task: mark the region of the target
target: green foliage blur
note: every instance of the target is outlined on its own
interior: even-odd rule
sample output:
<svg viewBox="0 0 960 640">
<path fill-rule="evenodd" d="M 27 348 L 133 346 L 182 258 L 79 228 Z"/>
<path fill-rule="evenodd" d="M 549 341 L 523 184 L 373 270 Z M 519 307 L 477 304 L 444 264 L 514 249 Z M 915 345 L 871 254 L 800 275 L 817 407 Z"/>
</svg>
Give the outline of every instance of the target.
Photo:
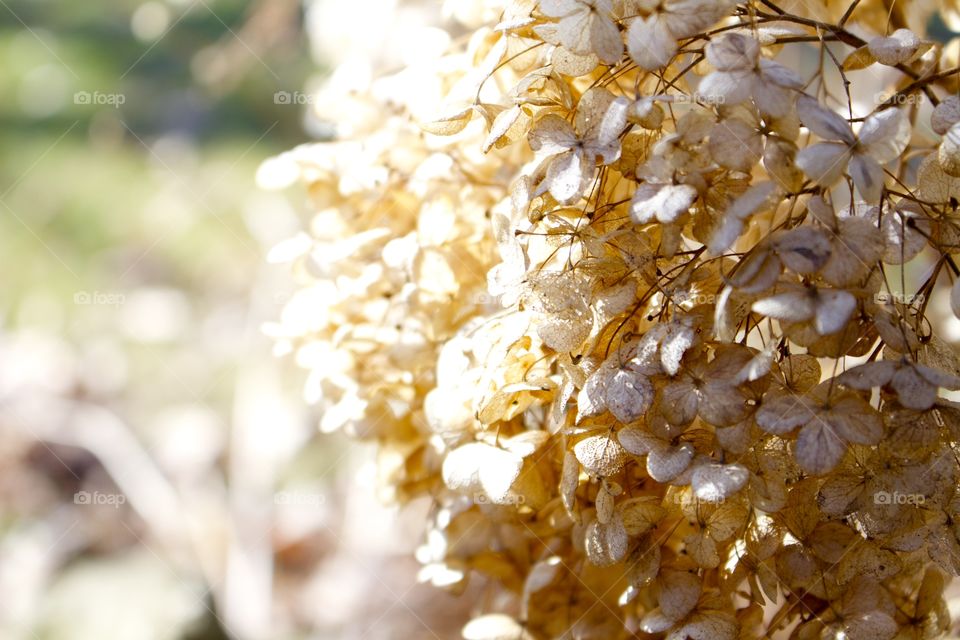
<svg viewBox="0 0 960 640">
<path fill-rule="evenodd" d="M 282 373 L 259 326 L 282 313 L 286 268 L 270 272 L 265 257 L 271 245 L 296 231 L 298 214 L 288 197 L 258 191 L 254 174 L 263 160 L 307 140 L 304 103 L 276 100 L 277 92 L 300 93 L 317 66 L 310 58 L 300 0 L 0 0 L 0 258 L 4 267 L 0 297 L 0 403 L 37 398 L 35 413 L 6 406 L 0 412 L 0 460 L 5 468 L 0 488 L 0 558 L 28 555 L 34 540 L 44 560 L 28 571 L 18 568 L 17 607 L 0 605 L 0 638 L 47 640 L 82 638 L 224 638 L 221 615 L 225 578 L 208 570 L 228 555 L 219 528 L 231 526 L 233 498 L 249 488 L 231 474 L 230 461 L 239 439 L 231 434 L 250 406 L 271 406 L 247 422 L 276 435 L 280 422 L 296 434 L 313 432 L 313 423 L 292 410 L 284 423 L 275 406 L 299 401 L 301 380 Z M 105 408 L 132 436 L 107 445 L 122 462 L 127 450 L 139 450 L 163 472 L 162 481 L 180 501 L 148 518 L 129 506 L 143 486 L 141 468 L 103 470 L 104 451 L 92 452 L 50 406 L 61 399 L 76 406 Z M 75 502 L 81 489 L 129 496 L 123 509 L 98 510 Z M 190 554 L 169 541 L 167 531 L 207 518 Z M 235 525 L 269 541 L 271 523 Z M 270 514 L 272 477 L 256 488 Z M 239 627 L 232 637 L 250 637 Z"/>
<path fill-rule="evenodd" d="M 274 30 L 261 43 L 248 27 L 262 6 L 242 0 L 211 0 L 175 2 L 120 0 L 5 0 L 0 6 L 0 149 L 0 252 L 7 265 L 17 265 L 0 292 L 0 308 L 7 311 L 6 325 L 16 326 L 23 303 L 41 291 L 67 303 L 77 291 L 121 292 L 133 286 L 158 284 L 236 292 L 255 263 L 237 264 L 238 254 L 257 260 L 240 218 L 259 161 L 303 140 L 302 107 L 274 103 L 276 90 L 299 91 L 311 66 L 299 28 L 299 7 L 294 3 L 285 24 L 268 23 L 257 28 Z M 101 104 L 80 104 L 75 97 L 85 92 Z M 68 320 L 74 310 L 64 305 L 63 314 Z"/>
</svg>

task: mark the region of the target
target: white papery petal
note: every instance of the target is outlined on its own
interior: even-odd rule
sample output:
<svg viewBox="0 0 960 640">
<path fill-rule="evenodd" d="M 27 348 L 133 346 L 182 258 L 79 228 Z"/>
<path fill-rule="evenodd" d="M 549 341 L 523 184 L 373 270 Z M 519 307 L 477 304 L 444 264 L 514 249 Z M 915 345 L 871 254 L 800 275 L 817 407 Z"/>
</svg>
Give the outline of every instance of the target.
<svg viewBox="0 0 960 640">
<path fill-rule="evenodd" d="M 551 17 L 563 17 L 581 9 L 583 5 L 577 0 L 540 0 L 539 4 L 541 12 L 545 15 Z"/>
<path fill-rule="evenodd" d="M 951 288 L 950 301 L 951 309 L 956 318 L 960 318 L 960 280 L 957 280 Z"/>
<path fill-rule="evenodd" d="M 718 71 L 710 74 L 703 79 L 697 88 L 696 95 L 703 101 L 711 104 L 722 105 L 734 105 L 743 103 L 752 97 L 754 73 L 748 71 Z"/>
<path fill-rule="evenodd" d="M 829 335 L 840 331 L 845 328 L 857 305 L 856 298 L 846 290 L 819 290 L 814 326 L 817 332 L 822 335 Z"/>
<path fill-rule="evenodd" d="M 885 65 L 894 66 L 909 61 L 917 52 L 921 43 L 920 38 L 909 29 L 898 29 L 888 37 L 875 37 L 868 42 L 868 49 L 878 62 Z"/>
<path fill-rule="evenodd" d="M 789 392 L 771 397 L 766 397 L 756 415 L 756 422 L 764 431 L 776 435 L 783 435 L 813 419 L 814 415 L 804 397 Z"/>
<path fill-rule="evenodd" d="M 768 80 L 762 76 L 754 75 L 752 79 L 753 95 L 754 100 L 761 112 L 777 118 L 787 115 L 790 111 L 793 104 L 793 91 L 782 87 Z"/>
<path fill-rule="evenodd" d="M 680 38 L 693 36 L 713 25 L 724 16 L 729 14 L 736 5 L 735 0 L 673 0 L 661 4 L 666 6 L 668 13 L 664 14 L 667 26 L 675 37 Z"/>
<path fill-rule="evenodd" d="M 532 640 L 533 636 L 518 622 L 508 615 L 502 614 L 488 614 L 474 619 L 464 626 L 461 633 L 464 640 Z"/>
<path fill-rule="evenodd" d="M 754 302 L 751 308 L 754 312 L 771 318 L 792 322 L 802 322 L 813 318 L 815 313 L 815 307 L 809 295 L 804 291 L 793 291 L 775 295 Z"/>
<path fill-rule="evenodd" d="M 946 133 L 953 125 L 960 121 L 960 96 L 952 95 L 947 97 L 936 106 L 931 116 L 931 126 L 936 133 L 942 135 Z"/>
<path fill-rule="evenodd" d="M 671 376 L 675 376 L 679 371 L 683 355 L 693 344 L 696 338 L 696 333 L 691 327 L 672 325 L 661 343 L 660 354 L 660 361 L 664 372 Z"/>
<path fill-rule="evenodd" d="M 848 122 L 838 114 L 824 107 L 816 100 L 808 96 L 801 96 L 797 101 L 797 114 L 803 124 L 815 134 L 827 140 L 839 140 L 851 145 L 855 142 L 855 138 Z"/>
<path fill-rule="evenodd" d="M 584 55 L 593 53 L 593 46 L 591 36 L 591 28 L 596 19 L 589 9 L 581 4 L 581 8 L 565 17 L 557 26 L 559 38 L 564 47 L 577 54 Z"/>
<path fill-rule="evenodd" d="M 708 464 L 696 468 L 693 472 L 691 484 L 695 495 L 699 500 L 706 502 L 720 502 L 737 493 L 746 483 L 750 476 L 750 472 L 743 466 L 738 464 L 725 465 L 721 464 Z"/>
<path fill-rule="evenodd" d="M 473 492 L 480 492 L 496 504 L 506 500 L 511 486 L 518 477 L 523 464 L 522 456 L 484 443 L 474 442 L 462 446 L 450 452 L 443 461 L 442 474 L 445 483 L 450 489 L 468 495 Z"/>
<path fill-rule="evenodd" d="M 867 203 L 876 204 L 880 202 L 882 196 L 884 184 L 884 172 L 882 166 L 871 157 L 864 154 L 854 154 L 848 165 L 848 170 L 859 193 Z"/>
<path fill-rule="evenodd" d="M 909 142 L 911 134 L 911 127 L 908 119 L 902 110 L 893 108 L 884 110 L 868 117 L 859 131 L 858 138 L 866 153 L 882 164 L 889 162 L 901 155 Z"/>
<path fill-rule="evenodd" d="M 795 446 L 795 457 L 801 468 L 812 475 L 822 475 L 836 467 L 846 451 L 846 445 L 832 429 L 823 420 L 813 419 L 799 433 Z"/>
<path fill-rule="evenodd" d="M 749 172 L 751 168 L 759 162 L 763 153 L 763 138 L 756 130 L 754 125 L 736 118 L 728 118 L 716 123 L 710 134 L 709 148 L 711 155 L 717 163 L 724 167 L 745 172 Z"/>
<path fill-rule="evenodd" d="M 545 155 L 555 155 L 572 149 L 578 142 L 576 134 L 569 122 L 555 114 L 550 114 L 537 121 L 531 130 L 528 138 L 531 149 L 535 152 Z"/>
<path fill-rule="evenodd" d="M 692 460 L 695 452 L 693 446 L 688 443 L 683 443 L 677 447 L 672 447 L 664 445 L 653 448 L 648 455 L 647 462 L 647 470 L 650 476 L 658 482 L 669 482 L 685 471 Z"/>
<path fill-rule="evenodd" d="M 763 181 L 753 185 L 733 202 L 727 212 L 728 215 L 741 219 L 745 219 L 770 205 L 777 191 L 776 185 L 770 181 Z"/>
<path fill-rule="evenodd" d="M 602 15 L 594 15 L 590 28 L 590 39 L 592 46 L 592 52 L 597 54 L 602 61 L 608 64 L 615 64 L 620 61 L 624 50 L 624 44 L 619 29 L 607 13 Z"/>
<path fill-rule="evenodd" d="M 606 404 L 611 413 L 619 420 L 624 423 L 631 423 L 641 418 L 650 406 L 654 398 L 654 388 L 647 377 L 629 370 L 619 370 L 606 385 Z"/>
<path fill-rule="evenodd" d="M 545 183 L 551 195 L 559 202 L 566 202 L 580 195 L 583 191 L 585 179 L 584 173 L 586 161 L 581 150 L 571 150 L 555 157 L 548 167 L 545 179 Z"/>
<path fill-rule="evenodd" d="M 849 148 L 846 144 L 837 142 L 826 142 L 816 144 L 801 150 L 797 153 L 795 163 L 806 175 L 822 186 L 831 186 L 840 179 L 847 166 L 851 153 Z"/>
<path fill-rule="evenodd" d="M 895 373 L 897 367 L 894 362 L 885 360 L 873 361 L 852 368 L 844 372 L 837 377 L 837 381 L 849 387 L 860 390 L 867 390 L 887 384 Z"/>
<path fill-rule="evenodd" d="M 627 43 L 630 56 L 641 68 L 650 71 L 662 68 L 668 64 L 677 50 L 677 43 L 673 35 L 666 26 L 658 13 L 644 18 L 635 19 L 630 26 L 627 35 Z"/>
<path fill-rule="evenodd" d="M 702 586 L 701 580 L 697 575 L 684 571 L 665 570 L 660 579 L 660 588 L 659 603 L 661 612 L 668 618 L 679 621 L 693 610 L 700 596 Z"/>
<path fill-rule="evenodd" d="M 731 33 L 717 40 L 712 40 L 706 47 L 705 51 L 708 62 L 720 71 L 728 71 L 742 69 L 751 69 L 755 66 L 760 54 L 760 44 L 754 39 L 741 33 Z"/>
<path fill-rule="evenodd" d="M 649 222 L 655 219 L 665 223 L 672 222 L 688 211 L 690 207 L 696 199 L 697 195 L 696 189 L 689 185 L 664 185 L 645 183 L 638 187 L 631 204 L 630 215 L 635 222 L 642 224 Z"/>
<path fill-rule="evenodd" d="M 745 224 L 742 220 L 733 216 L 727 215 L 724 218 L 720 226 L 714 233 L 710 240 L 708 247 L 709 251 L 712 255 L 718 255 L 730 249 L 734 244 L 743 232 Z"/>
<path fill-rule="evenodd" d="M 802 89 L 804 85 L 802 78 L 793 70 L 783 65 L 773 61 L 765 59 L 761 59 L 759 63 L 761 78 L 782 87 L 798 90 Z"/>
<path fill-rule="evenodd" d="M 622 521 L 619 517 L 614 517 L 611 522 L 604 524 L 594 520 L 588 527 L 585 538 L 585 548 L 588 559 L 596 566 L 609 566 L 620 561 L 626 556 L 628 544 L 628 537 Z"/>
</svg>

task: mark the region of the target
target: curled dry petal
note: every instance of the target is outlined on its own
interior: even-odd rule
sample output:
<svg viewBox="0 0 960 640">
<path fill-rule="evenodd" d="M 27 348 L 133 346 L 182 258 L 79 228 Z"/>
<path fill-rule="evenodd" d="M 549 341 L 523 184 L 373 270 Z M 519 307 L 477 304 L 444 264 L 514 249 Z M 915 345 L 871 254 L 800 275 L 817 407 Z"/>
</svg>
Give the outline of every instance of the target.
<svg viewBox="0 0 960 640">
<path fill-rule="evenodd" d="M 587 556 L 591 563 L 600 567 L 610 566 L 619 562 L 626 556 L 628 541 L 627 533 L 622 520 L 618 514 L 614 514 L 610 522 L 604 524 L 597 520 L 588 525 L 585 542 Z"/>
<path fill-rule="evenodd" d="M 640 224 L 648 223 L 654 220 L 665 223 L 673 222 L 689 211 L 697 196 L 697 192 L 695 188 L 689 185 L 673 185 L 649 183 L 643 183 L 637 190 L 631 203 L 630 214 L 634 221 Z"/>
<path fill-rule="evenodd" d="M 720 502 L 732 496 L 745 486 L 749 478 L 749 471 L 741 465 L 737 464 L 724 465 L 720 464 L 708 464 L 695 468 L 692 477 L 692 487 L 697 498 L 705 502 Z"/>
<path fill-rule="evenodd" d="M 587 437 L 577 442 L 574 446 L 574 452 L 581 465 L 591 474 L 597 476 L 609 476 L 618 472 L 625 462 L 626 453 L 615 438 L 608 435 L 596 435 Z"/>
</svg>

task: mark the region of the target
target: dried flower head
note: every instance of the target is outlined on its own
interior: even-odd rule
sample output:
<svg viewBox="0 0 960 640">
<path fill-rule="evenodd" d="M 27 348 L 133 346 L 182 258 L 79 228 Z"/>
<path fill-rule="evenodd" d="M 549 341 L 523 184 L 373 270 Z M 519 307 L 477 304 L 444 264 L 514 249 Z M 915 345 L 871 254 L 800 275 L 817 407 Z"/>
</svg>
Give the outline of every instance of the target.
<svg viewBox="0 0 960 640">
<path fill-rule="evenodd" d="M 394 499 L 430 496 L 435 506 L 420 552 L 423 580 L 461 590 L 471 576 L 485 576 L 492 594 L 463 633 L 467 639 L 660 637 L 723 640 L 766 637 L 879 639 L 943 637 L 951 628 L 943 591 L 960 569 L 960 407 L 947 394 L 960 389 L 959 353 L 942 337 L 943 317 L 929 301 L 947 298 L 960 313 L 960 107 L 956 45 L 936 45 L 922 30 L 937 3 L 861 1 L 794 3 L 699 0 L 476 0 L 478 16 L 498 15 L 447 56 L 403 70 L 343 99 L 363 102 L 351 138 L 302 147 L 273 162 L 304 182 L 316 213 L 308 233 L 279 248 L 304 285 L 270 332 L 310 373 L 307 397 L 323 406 L 323 426 L 379 443 L 381 481 Z M 953 21 L 958 6 L 944 1 L 940 10 Z"/>
</svg>

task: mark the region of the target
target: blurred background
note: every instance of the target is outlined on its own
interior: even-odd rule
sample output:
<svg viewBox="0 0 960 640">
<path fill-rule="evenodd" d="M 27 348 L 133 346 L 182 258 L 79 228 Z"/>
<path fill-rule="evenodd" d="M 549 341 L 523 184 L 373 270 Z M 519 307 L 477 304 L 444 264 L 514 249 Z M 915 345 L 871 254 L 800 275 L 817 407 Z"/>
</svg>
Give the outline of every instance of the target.
<svg viewBox="0 0 960 640">
<path fill-rule="evenodd" d="M 397 38 L 405 25 L 438 23 L 441 0 L 314 0 L 0 0 L 0 254 L 4 268 L 0 298 L 0 638 L 7 640 L 239 640 L 457 638 L 472 597 L 457 599 L 417 582 L 414 550 L 421 536 L 427 505 L 415 504 L 398 514 L 376 502 L 372 451 L 338 436 L 317 434 L 317 417 L 302 400 L 303 372 L 275 356 L 261 325 L 278 317 L 294 286 L 286 265 L 270 266 L 266 256 L 275 244 L 296 234 L 309 218 L 302 193 L 258 190 L 255 177 L 263 161 L 303 142 L 326 139 L 333 130 L 313 96 L 332 68 L 345 68 L 359 78 L 396 69 L 408 45 Z"/>
<path fill-rule="evenodd" d="M 0 253 L 6 268 L 0 294 L 0 637 L 12 640 L 457 637 L 463 606 L 415 583 L 414 549 L 424 517 L 415 507 L 398 518 L 374 499 L 368 449 L 316 434 L 316 418 L 301 400 L 302 374 L 274 356 L 260 325 L 278 316 L 292 286 L 285 266 L 268 266 L 269 247 L 295 234 L 306 217 L 297 195 L 258 191 L 254 177 L 262 161 L 301 142 L 326 137 L 330 128 L 311 115 L 310 89 L 335 64 L 355 55 L 388 60 L 390 23 L 402 17 L 389 0 L 348 8 L 343 1 L 249 0 L 0 0 Z M 370 18 L 362 37 L 344 38 L 359 9 Z"/>
</svg>

